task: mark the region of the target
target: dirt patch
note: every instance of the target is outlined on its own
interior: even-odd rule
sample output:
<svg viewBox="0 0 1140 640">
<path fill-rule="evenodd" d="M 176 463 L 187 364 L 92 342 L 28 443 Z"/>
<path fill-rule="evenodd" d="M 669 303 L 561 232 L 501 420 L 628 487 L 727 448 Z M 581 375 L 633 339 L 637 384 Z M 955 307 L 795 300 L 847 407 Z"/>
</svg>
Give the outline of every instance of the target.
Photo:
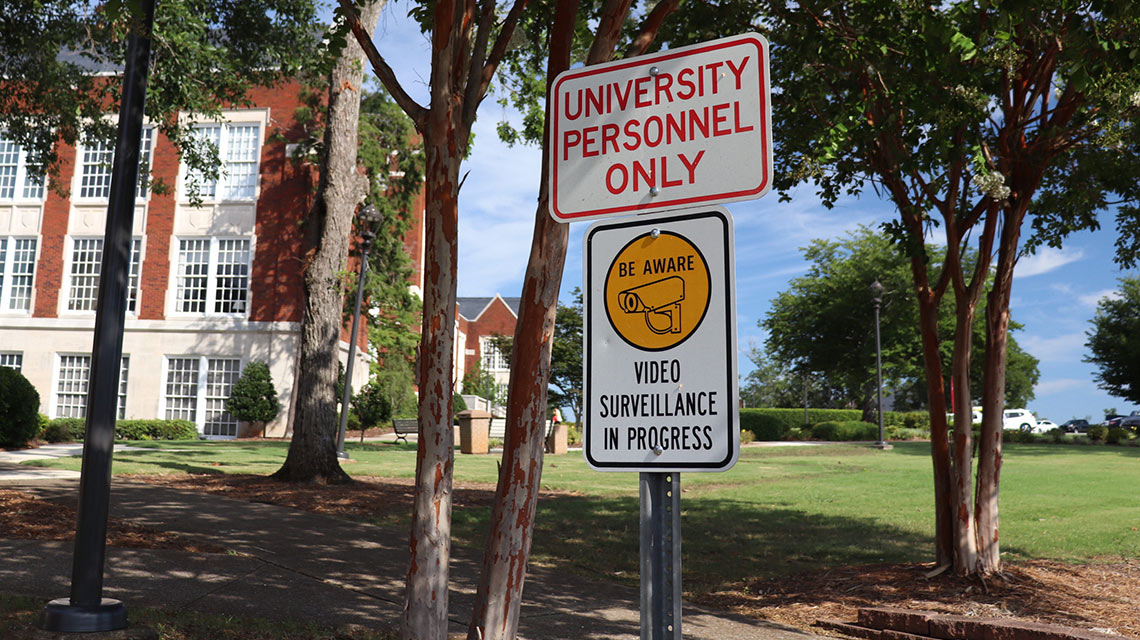
<svg viewBox="0 0 1140 640">
<path fill-rule="evenodd" d="M 1140 560 L 1130 559 L 1111 559 L 1089 564 L 1073 564 L 1042 560 L 1028 560 L 1005 564 L 1003 575 L 984 580 L 943 575 L 928 579 L 924 575 L 934 567 L 927 565 L 870 565 L 838 568 L 772 580 L 749 581 L 736 588 L 693 597 L 700 604 L 807 629 L 818 619 L 830 618 L 854 622 L 858 607 L 886 606 L 970 616 L 1015 619 L 1106 631 L 1140 639 L 1140 621 L 1135 614 L 1140 608 Z"/>
<path fill-rule="evenodd" d="M 73 508 L 44 500 L 20 491 L 9 489 L 0 489 L 0 539 L 74 540 L 77 516 Z M 195 553 L 223 553 L 227 551 L 223 546 L 199 542 L 174 534 L 112 518 L 108 523 L 107 544 L 112 547 L 179 550 Z"/>
</svg>

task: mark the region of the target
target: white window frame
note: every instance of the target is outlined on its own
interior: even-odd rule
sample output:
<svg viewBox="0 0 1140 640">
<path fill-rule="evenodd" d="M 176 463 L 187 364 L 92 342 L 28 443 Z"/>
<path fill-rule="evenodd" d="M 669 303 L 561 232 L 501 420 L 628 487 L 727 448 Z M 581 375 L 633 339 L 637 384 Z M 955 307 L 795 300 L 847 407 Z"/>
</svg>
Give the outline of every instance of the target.
<svg viewBox="0 0 1140 640">
<path fill-rule="evenodd" d="M 22 361 L 23 351 L 0 351 L 0 367 L 8 367 L 14 369 L 18 372 L 22 371 Z"/>
<path fill-rule="evenodd" d="M 480 348 L 480 367 L 482 371 L 493 372 L 509 371 L 509 366 L 507 356 L 499 351 L 493 342 L 493 337 L 489 336 L 482 336 L 479 338 Z M 487 366 L 489 359 L 492 366 Z"/>
<path fill-rule="evenodd" d="M 41 244 L 37 236 L 0 236 L 0 266 L 0 315 L 30 315 L 35 305 L 36 283 L 36 270 Z M 32 281 L 27 309 L 15 309 L 11 308 L 15 246 L 16 242 L 31 240 L 34 244 L 30 273 Z"/>
<path fill-rule="evenodd" d="M 107 202 L 109 198 L 115 141 L 107 142 L 83 142 L 78 145 L 76 151 L 76 163 L 73 194 L 76 202 Z M 148 201 L 151 190 L 147 187 L 148 183 L 143 179 L 150 173 L 153 160 L 154 134 L 154 127 L 144 127 L 141 134 L 140 147 L 140 166 L 135 190 L 136 202 Z M 93 168 L 92 177 L 98 176 L 106 179 L 106 184 L 97 188 L 101 193 L 84 195 L 85 186 L 83 182 L 88 175 L 88 167 Z M 87 153 L 105 154 L 107 161 L 88 162 Z"/>
<path fill-rule="evenodd" d="M 215 181 L 195 174 L 183 160 L 180 166 L 181 186 L 180 192 L 182 201 L 191 200 L 190 187 L 197 176 L 197 194 L 203 203 L 238 202 L 256 202 L 260 195 L 260 163 L 266 127 L 260 120 L 234 120 L 225 122 L 202 123 L 194 126 L 194 136 L 205 136 L 204 131 L 217 130 L 217 136 L 209 135 L 209 139 L 218 145 L 218 156 L 220 160 L 219 176 Z M 236 160 L 231 158 L 235 138 L 234 129 L 254 128 L 253 141 L 252 160 Z M 237 184 L 230 182 L 237 178 L 229 169 L 230 165 L 252 165 L 252 184 Z M 235 195 L 232 191 L 238 188 L 251 190 L 249 194 Z"/>
<path fill-rule="evenodd" d="M 234 317 L 243 318 L 248 317 L 251 298 L 252 270 L 255 242 L 251 236 L 179 236 L 174 239 L 173 248 L 171 299 L 171 315 L 182 317 Z M 248 243 L 248 259 L 245 264 L 245 275 L 244 304 L 240 311 L 228 312 L 214 311 L 218 303 L 218 282 L 223 276 L 218 275 L 219 257 L 222 242 L 239 241 Z M 183 278 L 182 242 L 209 240 L 209 245 L 206 266 L 206 293 L 203 311 L 185 311 L 182 307 Z"/>
<path fill-rule="evenodd" d="M 236 368 L 229 383 L 231 391 L 233 383 L 238 379 L 246 364 L 244 358 L 237 356 L 207 356 L 190 354 L 188 355 L 165 355 L 163 360 L 161 384 L 162 388 L 159 415 L 166 420 L 169 402 L 168 388 L 171 362 L 175 360 L 191 360 L 197 362 L 196 379 L 194 383 L 194 403 L 193 416 L 190 420 L 196 424 L 200 436 L 206 439 L 232 439 L 238 436 L 240 422 L 224 411 L 224 401 L 228 396 L 209 395 L 212 375 L 219 372 L 211 369 L 211 364 L 217 362 L 236 363 Z M 215 425 L 209 423 L 207 414 L 217 410 L 211 408 L 211 402 L 223 401 L 223 409 L 219 414 L 228 418 Z M 213 433 L 206 433 L 210 427 L 232 425 L 234 435 Z"/>
<path fill-rule="evenodd" d="M 27 202 L 41 203 L 45 200 L 46 191 L 45 187 L 46 183 L 45 176 L 41 174 L 37 177 L 33 174 L 29 174 L 27 163 L 27 154 L 25 150 L 6 137 L 4 133 L 0 131 L 0 144 L 7 143 L 15 146 L 14 152 L 16 156 L 16 169 L 14 177 L 13 192 L 11 196 L 5 197 L 0 191 L 0 202 L 7 203 Z M 30 189 L 34 189 L 38 194 L 32 196 L 26 195 Z"/>
<path fill-rule="evenodd" d="M 98 288 L 101 275 L 94 275 L 95 299 L 90 300 L 90 308 L 73 309 L 75 301 L 73 288 L 76 276 L 76 247 L 79 242 L 97 241 L 99 245 L 95 266 L 97 271 L 101 269 L 103 236 L 70 236 L 67 242 L 68 249 L 64 281 L 61 290 L 61 298 L 64 298 L 63 313 L 70 315 L 90 315 L 96 312 Z M 130 260 L 128 265 L 127 314 L 137 317 L 139 290 L 141 279 L 141 271 L 143 240 L 141 236 L 133 236 L 131 240 Z M 86 277 L 92 274 L 78 274 Z"/>
<path fill-rule="evenodd" d="M 51 414 L 53 418 L 66 417 L 85 418 L 87 413 L 87 398 L 90 388 L 90 381 L 92 362 L 92 355 L 88 353 L 63 353 L 56 353 L 53 374 L 51 409 Z M 62 393 L 60 387 L 62 375 L 62 366 L 65 358 L 81 358 L 85 360 L 82 379 L 75 380 L 83 386 L 82 393 L 83 399 L 78 416 L 60 416 L 60 400 L 63 395 L 70 397 L 80 395 L 79 393 Z M 120 361 L 119 376 L 117 388 L 116 419 L 125 419 L 129 373 L 129 354 L 123 354 Z M 69 404 L 69 407 L 77 405 Z"/>
</svg>

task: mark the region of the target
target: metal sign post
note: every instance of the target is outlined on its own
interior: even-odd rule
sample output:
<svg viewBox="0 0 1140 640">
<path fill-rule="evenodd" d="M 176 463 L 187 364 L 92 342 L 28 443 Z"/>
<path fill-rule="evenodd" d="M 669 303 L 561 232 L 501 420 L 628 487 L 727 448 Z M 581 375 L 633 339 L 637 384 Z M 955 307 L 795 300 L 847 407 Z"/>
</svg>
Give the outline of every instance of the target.
<svg viewBox="0 0 1140 640">
<path fill-rule="evenodd" d="M 678 640 L 682 639 L 681 626 L 681 538 L 680 515 L 680 473 L 640 473 L 640 504 L 641 640 Z"/>
</svg>

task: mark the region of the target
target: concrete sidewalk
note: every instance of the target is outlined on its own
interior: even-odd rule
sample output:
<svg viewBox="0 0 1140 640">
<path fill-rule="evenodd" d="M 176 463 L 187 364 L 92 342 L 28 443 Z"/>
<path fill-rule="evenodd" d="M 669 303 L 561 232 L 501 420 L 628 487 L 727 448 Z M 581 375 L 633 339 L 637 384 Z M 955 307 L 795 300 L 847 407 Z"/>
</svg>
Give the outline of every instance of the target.
<svg viewBox="0 0 1140 640">
<path fill-rule="evenodd" d="M 112 489 L 112 516 L 228 547 L 233 554 L 197 554 L 164 550 L 108 549 L 105 573 L 105 595 L 123 600 L 128 606 L 162 606 L 219 614 L 294 619 L 329 625 L 354 623 L 370 627 L 395 626 L 402 608 L 404 575 L 407 568 L 407 533 L 282 507 L 234 500 L 201 492 L 183 491 L 115 479 Z M 636 639 L 639 635 L 639 590 L 607 581 L 532 566 L 528 572 L 518 638 L 541 640 Z M 48 599 L 66 596 L 70 588 L 71 542 L 0 540 L 0 590 Z M 683 620 L 684 637 L 699 640 L 769 639 L 774 640 L 804 640 L 815 636 L 784 627 L 685 604 Z M 465 632 L 480 566 L 478 550 L 452 548 L 450 605 L 453 632 Z M 21 477 L 19 469 L 0 482 L 0 487 L 18 488 L 56 502 L 75 503 L 78 483 L 74 478 Z"/>
</svg>

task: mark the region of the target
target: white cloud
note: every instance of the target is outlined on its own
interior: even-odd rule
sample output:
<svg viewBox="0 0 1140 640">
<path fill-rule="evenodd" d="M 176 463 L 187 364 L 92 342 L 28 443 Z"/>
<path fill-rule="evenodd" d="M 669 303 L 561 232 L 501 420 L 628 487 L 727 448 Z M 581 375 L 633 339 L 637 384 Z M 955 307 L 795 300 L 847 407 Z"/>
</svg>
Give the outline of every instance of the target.
<svg viewBox="0 0 1140 640">
<path fill-rule="evenodd" d="M 1043 247 L 1034 254 L 1020 259 L 1015 269 L 1014 277 L 1029 277 L 1047 273 L 1084 258 L 1084 253 L 1083 249 L 1067 250 L 1060 250 L 1049 247 Z"/>
<path fill-rule="evenodd" d="M 1056 361 L 1079 361 L 1083 352 L 1085 342 L 1087 338 L 1084 332 L 1075 332 L 1048 337 L 1035 336 L 1031 335 L 1018 339 L 1023 349 L 1043 362 Z"/>
<path fill-rule="evenodd" d="M 1095 308 L 1102 299 L 1106 299 L 1116 300 L 1122 298 L 1118 289 L 1103 289 L 1091 293 L 1078 296 L 1078 301 L 1084 306 L 1091 308 Z"/>
<path fill-rule="evenodd" d="M 1084 379 L 1062 378 L 1040 382 L 1035 386 L 1034 391 L 1035 395 L 1039 397 L 1054 393 L 1092 386 L 1092 383 L 1088 380 Z"/>
</svg>

